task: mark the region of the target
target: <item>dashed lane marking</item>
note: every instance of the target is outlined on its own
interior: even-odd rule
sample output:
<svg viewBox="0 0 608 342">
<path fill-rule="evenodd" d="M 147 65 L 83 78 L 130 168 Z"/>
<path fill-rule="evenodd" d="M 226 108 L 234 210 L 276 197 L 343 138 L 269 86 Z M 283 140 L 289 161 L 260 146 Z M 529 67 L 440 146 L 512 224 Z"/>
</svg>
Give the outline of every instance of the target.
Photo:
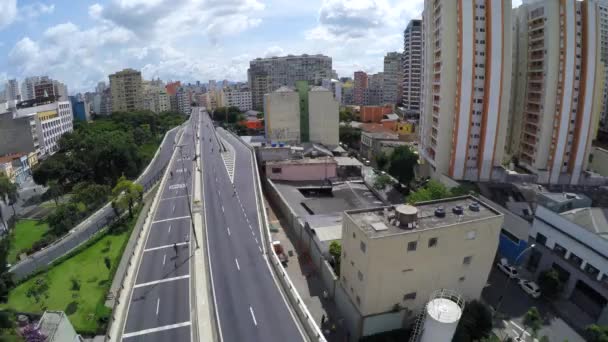
<svg viewBox="0 0 608 342">
<path fill-rule="evenodd" d="M 254 312 L 251 306 L 250 307 L 250 312 L 255 326 L 257 326 L 257 323 Z"/>
</svg>

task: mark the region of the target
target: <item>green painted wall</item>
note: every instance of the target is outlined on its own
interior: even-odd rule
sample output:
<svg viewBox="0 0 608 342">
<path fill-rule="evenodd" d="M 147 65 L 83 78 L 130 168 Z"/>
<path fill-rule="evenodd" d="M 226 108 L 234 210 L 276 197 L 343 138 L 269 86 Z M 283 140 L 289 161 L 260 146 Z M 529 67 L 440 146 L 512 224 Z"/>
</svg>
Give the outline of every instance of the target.
<svg viewBox="0 0 608 342">
<path fill-rule="evenodd" d="M 309 142 L 309 119 L 308 96 L 309 86 L 308 81 L 296 81 L 296 89 L 299 95 L 300 119 L 301 143 Z"/>
</svg>

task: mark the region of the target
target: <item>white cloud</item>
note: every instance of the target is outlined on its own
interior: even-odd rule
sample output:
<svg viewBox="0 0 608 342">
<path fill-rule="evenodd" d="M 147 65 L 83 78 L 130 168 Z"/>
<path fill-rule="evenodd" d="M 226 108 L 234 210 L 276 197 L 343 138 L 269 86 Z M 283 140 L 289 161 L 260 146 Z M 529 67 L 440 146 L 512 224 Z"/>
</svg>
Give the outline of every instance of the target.
<svg viewBox="0 0 608 342">
<path fill-rule="evenodd" d="M 265 51 L 264 56 L 265 57 L 270 57 L 281 56 L 285 54 L 284 50 L 280 47 L 275 45 L 275 46 L 270 47 Z"/>
<path fill-rule="evenodd" d="M 36 3 L 29 4 L 22 6 L 19 10 L 19 15 L 25 19 L 32 19 L 38 17 L 42 15 L 51 14 L 54 12 L 55 6 L 54 4 L 46 4 L 38 2 Z"/>
<path fill-rule="evenodd" d="M 17 5 L 16 0 L 0 0 L 0 29 L 4 28 L 11 24 L 16 18 L 17 14 Z"/>
</svg>

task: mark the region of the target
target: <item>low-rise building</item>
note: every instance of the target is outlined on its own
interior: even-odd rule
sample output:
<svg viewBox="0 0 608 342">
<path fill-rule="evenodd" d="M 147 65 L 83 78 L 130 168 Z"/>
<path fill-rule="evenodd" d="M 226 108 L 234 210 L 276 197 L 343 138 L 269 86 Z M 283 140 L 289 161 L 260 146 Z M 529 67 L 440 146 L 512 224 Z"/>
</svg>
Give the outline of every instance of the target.
<svg viewBox="0 0 608 342">
<path fill-rule="evenodd" d="M 266 176 L 271 180 L 294 181 L 321 181 L 336 177 L 337 173 L 337 162 L 331 157 L 324 157 L 322 158 L 309 158 L 288 160 L 266 161 L 265 166 Z"/>
<path fill-rule="evenodd" d="M 527 268 L 537 276 L 542 272 L 553 268 L 558 274 L 563 284 L 563 289 L 560 296 L 574 305 L 570 312 L 578 317 L 577 320 L 604 325 L 608 324 L 608 209 L 588 207 L 574 209 L 562 212 L 557 212 L 540 205 L 536 209 L 534 221 L 530 234 L 530 241 L 536 244 L 528 259 Z"/>
<path fill-rule="evenodd" d="M 449 289 L 457 291 L 467 300 L 478 299 L 487 282 L 497 248 L 499 234 L 504 215 L 472 195 L 420 203 L 414 206 L 403 205 L 344 211 L 343 215 L 342 238 L 342 252 L 340 264 L 340 284 L 357 310 L 360 318 L 359 325 L 354 334 L 358 336 L 364 336 L 387 330 L 396 329 L 413 322 L 416 316 L 425 306 L 434 290 Z"/>
<path fill-rule="evenodd" d="M 380 123 L 384 116 L 385 115 L 393 113 L 393 109 L 391 105 L 385 106 L 360 106 L 360 121 L 366 123 Z"/>
<path fill-rule="evenodd" d="M 360 155 L 365 158 L 373 161 L 375 157 L 383 153 L 390 154 L 396 147 L 408 145 L 407 142 L 399 140 L 399 135 L 389 130 L 382 130 L 380 131 L 363 131 L 361 134 Z"/>
<path fill-rule="evenodd" d="M 598 174 L 605 177 L 608 177 L 608 149 L 596 146 L 593 146 L 591 150 L 589 161 L 588 170 Z"/>
</svg>

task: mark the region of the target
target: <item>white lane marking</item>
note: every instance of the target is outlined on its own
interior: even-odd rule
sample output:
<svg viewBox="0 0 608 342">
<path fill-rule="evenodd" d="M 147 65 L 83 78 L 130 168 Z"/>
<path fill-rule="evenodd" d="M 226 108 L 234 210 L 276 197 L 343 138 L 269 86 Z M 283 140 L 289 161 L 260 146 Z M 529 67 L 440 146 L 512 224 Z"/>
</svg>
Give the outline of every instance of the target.
<svg viewBox="0 0 608 342">
<path fill-rule="evenodd" d="M 511 320 L 509 322 L 516 327 L 521 330 L 525 330 L 522 328 L 514 322 Z"/>
<path fill-rule="evenodd" d="M 251 306 L 250 307 L 250 312 L 254 323 L 257 327 L 257 323 L 254 312 Z"/>
<path fill-rule="evenodd" d="M 253 229 L 251 224 L 249 224 L 250 229 L 252 230 Z"/>
<path fill-rule="evenodd" d="M 235 257 L 235 261 L 237 269 L 240 271 L 240 267 L 237 259 Z"/>
<path fill-rule="evenodd" d="M 229 227 L 227 227 L 227 232 L 230 237 L 231 233 Z"/>
<path fill-rule="evenodd" d="M 161 199 L 161 201 L 168 200 L 177 199 L 186 197 L 190 197 L 191 196 L 184 195 L 182 196 L 177 196 L 169 197 Z"/>
<path fill-rule="evenodd" d="M 123 334 L 123 339 L 131 337 L 143 335 L 161 331 L 169 330 L 192 325 L 190 321 L 187 322 L 185 322 L 174 324 L 158 327 L 142 330 L 129 333 Z"/>
<path fill-rule="evenodd" d="M 254 239 L 256 243 L 257 245 L 258 243 L 258 242 L 257 238 L 254 238 Z"/>
<path fill-rule="evenodd" d="M 136 288 L 143 287 L 157 284 L 161 283 L 174 281 L 178 280 L 185 279 L 189 278 L 191 276 L 188 274 L 186 275 L 169 278 L 162 279 L 154 281 L 143 283 L 137 284 L 132 287 Z"/>
<path fill-rule="evenodd" d="M 225 213 L 224 207 L 222 204 L 221 208 L 223 213 Z"/>
<path fill-rule="evenodd" d="M 164 254 L 163 259 L 163 265 L 165 265 L 166 259 L 166 254 Z"/>
<path fill-rule="evenodd" d="M 254 235 L 255 237 L 254 231 L 253 233 L 253 229 L 251 232 L 253 237 Z"/>
<path fill-rule="evenodd" d="M 174 204 L 172 211 L 174 214 L 175 212 L 176 206 Z"/>
<path fill-rule="evenodd" d="M 172 225 L 170 224 L 168 228 L 168 233 L 172 232 L 171 231 Z"/>
<path fill-rule="evenodd" d="M 262 254 L 263 252 L 260 246 L 258 246 L 258 250 L 259 249 Z"/>
<path fill-rule="evenodd" d="M 158 316 L 159 310 L 160 298 L 158 298 L 157 301 L 156 311 L 156 315 Z"/>
<path fill-rule="evenodd" d="M 168 245 L 164 245 L 155 247 L 147 248 L 149 249 L 144 249 L 144 252 L 152 251 L 162 249 L 174 247 L 174 245 L 174 244 L 170 244 Z M 181 242 L 175 244 L 177 246 L 179 246 L 187 244 L 187 242 Z"/>
<path fill-rule="evenodd" d="M 180 216 L 182 217 L 177 217 L 165 219 L 154 221 L 151 223 L 153 224 L 175 220 L 184 219 L 190 219 L 190 216 Z"/>
</svg>

